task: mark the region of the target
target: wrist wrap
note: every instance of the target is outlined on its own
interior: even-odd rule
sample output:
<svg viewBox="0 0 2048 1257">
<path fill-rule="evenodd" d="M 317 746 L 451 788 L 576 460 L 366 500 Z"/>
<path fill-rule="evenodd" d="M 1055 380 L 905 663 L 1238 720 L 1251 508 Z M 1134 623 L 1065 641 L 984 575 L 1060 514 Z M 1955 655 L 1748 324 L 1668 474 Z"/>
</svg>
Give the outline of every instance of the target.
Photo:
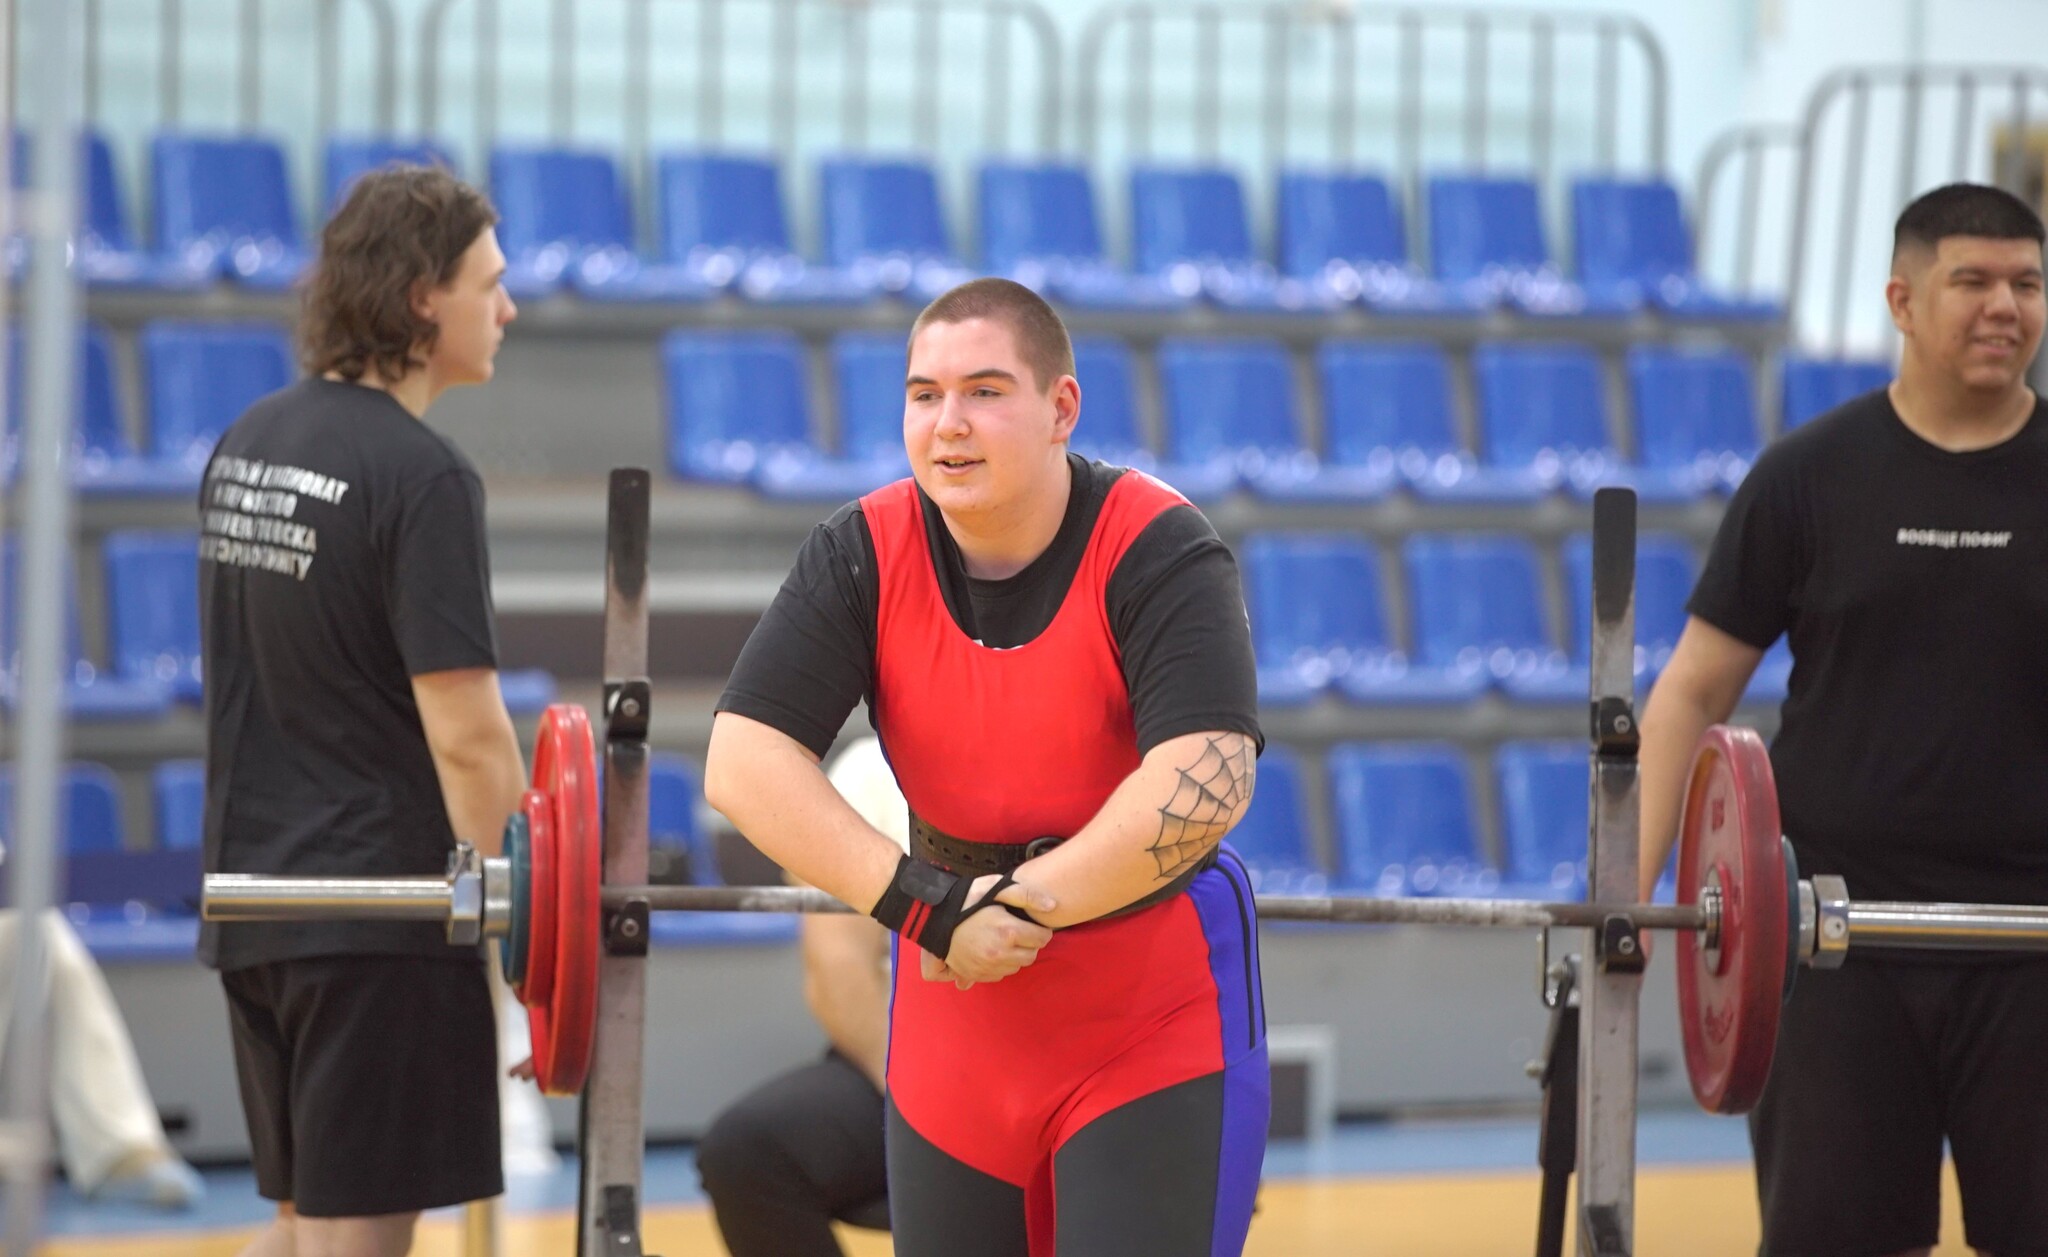
<svg viewBox="0 0 2048 1257">
<path fill-rule="evenodd" d="M 942 960 L 949 952 L 952 935 L 961 921 L 988 903 L 988 898 L 970 908 L 966 902 L 970 881 L 936 866 L 906 855 L 900 858 L 893 880 L 869 914 L 893 932 Z"/>
</svg>

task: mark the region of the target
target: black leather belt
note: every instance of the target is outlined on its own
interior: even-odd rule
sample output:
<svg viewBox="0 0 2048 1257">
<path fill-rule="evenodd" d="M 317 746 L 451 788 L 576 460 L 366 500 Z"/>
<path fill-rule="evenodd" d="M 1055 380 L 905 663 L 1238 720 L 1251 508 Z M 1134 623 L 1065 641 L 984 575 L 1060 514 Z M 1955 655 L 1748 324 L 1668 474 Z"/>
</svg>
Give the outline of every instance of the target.
<svg viewBox="0 0 2048 1257">
<path fill-rule="evenodd" d="M 958 874 L 1011 874 L 1024 863 L 1064 843 L 1064 836 L 1043 836 L 1024 843 L 1006 844 L 965 841 L 942 832 L 912 812 L 909 816 L 910 850 L 912 856 L 938 865 Z M 1195 878 L 1215 864 L 1218 854 L 1214 848 L 1164 885 L 1131 904 L 1095 919 L 1106 920 L 1134 913 L 1166 901 L 1181 893 Z"/>
</svg>

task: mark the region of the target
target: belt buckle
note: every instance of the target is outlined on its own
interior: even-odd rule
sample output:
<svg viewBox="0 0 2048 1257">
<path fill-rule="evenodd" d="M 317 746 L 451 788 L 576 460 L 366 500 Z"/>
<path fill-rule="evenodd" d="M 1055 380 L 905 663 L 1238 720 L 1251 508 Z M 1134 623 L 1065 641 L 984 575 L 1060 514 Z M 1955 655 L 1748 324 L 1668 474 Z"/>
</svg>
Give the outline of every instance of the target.
<svg viewBox="0 0 2048 1257">
<path fill-rule="evenodd" d="M 1034 838 L 1025 844 L 1024 860 L 1029 861 L 1063 844 L 1064 837 L 1047 835 Z"/>
</svg>

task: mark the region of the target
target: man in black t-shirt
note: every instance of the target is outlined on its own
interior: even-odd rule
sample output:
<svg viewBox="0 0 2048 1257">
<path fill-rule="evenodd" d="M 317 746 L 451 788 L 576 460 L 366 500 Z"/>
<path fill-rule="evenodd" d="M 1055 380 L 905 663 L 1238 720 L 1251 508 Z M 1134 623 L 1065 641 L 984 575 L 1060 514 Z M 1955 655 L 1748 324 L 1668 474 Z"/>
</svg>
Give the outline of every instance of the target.
<svg viewBox="0 0 2048 1257">
<path fill-rule="evenodd" d="M 2041 220 L 2022 201 L 1994 188 L 1952 184 L 1917 199 L 1899 217 L 1887 301 L 1904 345 L 1897 380 L 1788 434 L 1764 453 L 1730 504 L 1691 602 L 1689 623 L 1643 714 L 1643 893 L 1647 895 L 1673 843 L 1688 759 L 1703 728 L 1729 717 L 1764 650 L 1786 633 L 1795 663 L 1772 756 L 1784 822 L 1804 873 L 1841 874 L 1857 899 L 2048 904 L 2048 415 L 2025 381 L 2044 326 Z M 1858 949 L 1841 969 L 1803 974 L 1786 1006 L 1771 1078 L 1751 1120 L 1767 1257 L 1926 1253 L 1937 1239 L 1944 1139 L 1956 1162 L 1969 1244 L 1996 1257 L 2048 1253 L 2048 960 L 1983 954 L 1880 954 Z"/>
<path fill-rule="evenodd" d="M 493 854 L 525 779 L 516 736 L 499 693 L 481 481 L 467 457 L 421 420 L 445 388 L 487 381 L 513 307 L 500 284 L 504 266 L 487 200 L 443 171 L 401 166 L 364 177 L 325 229 L 300 328 L 307 379 L 257 402 L 219 440 L 201 490 L 201 597 L 208 731 L 205 851 L 208 872 L 359 876 L 441 873 L 458 838 Z M 494 1012 L 481 951 L 453 949 L 433 923 L 209 923 L 201 934 L 201 958 L 222 972 L 259 1190 L 280 1204 L 278 1218 L 247 1253 L 395 1257 L 409 1251 L 418 1212 L 502 1192 Z"/>
</svg>

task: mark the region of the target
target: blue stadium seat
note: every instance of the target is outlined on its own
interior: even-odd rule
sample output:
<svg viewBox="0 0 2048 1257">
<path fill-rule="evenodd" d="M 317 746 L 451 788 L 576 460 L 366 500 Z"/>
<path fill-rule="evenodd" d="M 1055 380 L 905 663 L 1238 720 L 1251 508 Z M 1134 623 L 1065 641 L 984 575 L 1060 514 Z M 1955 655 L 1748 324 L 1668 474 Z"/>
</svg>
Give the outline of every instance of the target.
<svg viewBox="0 0 2048 1257">
<path fill-rule="evenodd" d="M 1342 301 L 1335 293 L 1296 278 L 1280 276 L 1271 265 L 1257 257 L 1251 239 L 1242 186 L 1234 173 L 1216 168 L 1177 169 L 1135 165 L 1130 176 L 1132 251 L 1135 271 L 1157 277 L 1171 290 L 1188 296 L 1201 295 L 1226 308 L 1254 311 L 1322 314 L 1338 308 Z"/>
<path fill-rule="evenodd" d="M 903 438 L 905 403 L 905 338 L 900 332 L 842 332 L 831 344 L 839 438 L 837 457 L 813 452 L 808 458 L 788 455 L 766 461 L 756 482 L 760 490 L 770 497 L 843 502 L 910 474 Z"/>
<path fill-rule="evenodd" d="M 1576 260 L 1582 282 L 1589 288 L 1621 291 L 1633 288 L 1665 314 L 1687 320 L 1759 322 L 1782 318 L 1785 310 L 1776 302 L 1715 293 L 1705 288 L 1697 274 L 1691 236 L 1685 224 L 1677 189 L 1667 180 L 1580 179 L 1571 186 Z"/>
<path fill-rule="evenodd" d="M 1430 496 L 1456 500 L 1526 499 L 1543 486 L 1561 487 L 1588 499 L 1599 487 L 1627 486 L 1651 504 L 1695 501 L 1701 490 L 1691 466 L 1681 470 L 1627 463 L 1611 442 L 1603 370 L 1591 348 L 1562 344 L 1486 344 L 1475 350 L 1473 361 L 1484 462 L 1470 478 L 1447 483 L 1429 482 L 1417 488 Z"/>
<path fill-rule="evenodd" d="M 404 141 L 388 137 L 336 137 L 327 140 L 323 156 L 323 202 L 330 212 L 339 208 L 352 186 L 361 176 L 389 165 L 404 164 L 441 167 L 453 171 L 454 161 L 443 147 L 429 140 Z"/>
<path fill-rule="evenodd" d="M 538 298 L 567 283 L 586 298 L 633 302 L 690 302 L 708 299 L 715 290 L 687 268 L 645 259 L 638 255 L 631 204 L 617 165 L 607 153 L 586 150 L 520 145 L 494 146 L 490 159 L 491 195 L 502 217 L 497 231 L 508 262 L 504 285 L 514 298 Z"/>
<path fill-rule="evenodd" d="M 1316 362 L 1321 391 L 1325 445 L 1322 462 L 1307 486 L 1313 490 L 1317 482 L 1357 482 L 1361 488 L 1343 496 L 1374 497 L 1404 482 L 1415 486 L 1440 477 L 1461 478 L 1473 474 L 1477 463 L 1457 440 L 1449 362 L 1440 346 L 1423 342 L 1328 341 L 1318 348 Z"/>
<path fill-rule="evenodd" d="M 921 161 L 838 157 L 825 159 L 820 166 L 820 207 L 825 260 L 889 291 L 925 302 L 972 276 L 951 245 L 932 168 Z"/>
<path fill-rule="evenodd" d="M 75 261 L 79 277 L 90 287 L 148 289 L 185 292 L 206 288 L 218 278 L 218 258 L 208 249 L 193 257 L 177 252 L 151 252 L 135 242 L 110 145 L 102 133 L 89 128 L 83 133 L 81 178 L 82 218 Z M 14 133 L 12 180 L 17 191 L 30 185 L 32 145 L 20 131 Z M 18 214 L 14 220 L 15 231 L 6 242 L 6 263 L 9 279 L 19 278 L 26 266 L 27 246 Z"/>
<path fill-rule="evenodd" d="M 1701 352 L 1641 344 L 1628 351 L 1627 364 L 1638 446 L 1643 464 L 1694 480 L 1696 494 L 1717 490 L 1732 491 L 1746 475 L 1761 447 L 1754 385 L 1745 356 L 1730 348 Z"/>
<path fill-rule="evenodd" d="M 651 846 L 677 848 L 685 854 L 691 885 L 722 886 L 715 841 L 697 822 L 701 786 L 697 772 L 689 762 L 674 754 L 656 753 L 650 756 L 648 767 L 649 839 Z M 726 912 L 655 913 L 650 925 L 651 941 L 668 946 L 750 945 L 786 943 L 794 939 L 798 929 L 795 918 L 770 914 Z"/>
<path fill-rule="evenodd" d="M 1635 674 L 1638 692 L 1645 694 L 1671 656 L 1687 620 L 1686 605 L 1697 577 L 1696 561 L 1686 542 L 1674 536 L 1646 532 L 1638 537 L 1635 576 Z M 1569 701 L 1584 702 L 1590 695 L 1589 674 L 1591 643 L 1592 553 L 1590 537 L 1576 534 L 1564 540 L 1561 555 L 1564 570 L 1572 675 L 1560 685 Z"/>
<path fill-rule="evenodd" d="M 163 716 L 171 702 L 169 686 L 153 679 L 135 680 L 98 666 L 86 657 L 79 627 L 76 575 L 68 566 L 65 575 L 64 673 L 66 680 L 63 701 L 71 718 L 81 722 L 148 720 Z M 0 702 L 11 708 L 18 700 L 21 640 L 16 591 L 20 577 L 19 546 L 12 535 L 0 544 Z"/>
<path fill-rule="evenodd" d="M 289 338 L 284 328 L 270 324 L 190 323 L 165 321 L 147 324 L 139 335 L 152 455 L 158 460 L 178 462 L 201 471 L 220 435 L 255 401 L 290 384 L 296 375 Z"/>
<path fill-rule="evenodd" d="M 1585 898 L 1590 822 L 1589 771 L 1585 745 L 1566 741 L 1506 742 L 1496 749 L 1494 763 L 1502 842 L 1503 896 L 1543 900 L 1576 900 Z"/>
<path fill-rule="evenodd" d="M 1322 286 L 1345 301 L 1357 301 L 1374 311 L 1391 315 L 1470 316 L 1481 314 L 1493 303 L 1483 284 L 1448 285 L 1426 277 L 1410 260 L 1401 212 L 1385 180 L 1376 176 L 1291 170 L 1280 173 L 1278 193 L 1278 239 L 1282 268 L 1291 277 Z"/>
<path fill-rule="evenodd" d="M 1808 358 L 1789 354 L 1781 360 L 1781 411 L 1779 432 L 1787 432 L 1832 409 L 1865 394 L 1888 386 L 1893 376 L 1893 368 L 1889 362 L 1870 360 Z"/>
<path fill-rule="evenodd" d="M 1788 639 L 1781 636 L 1765 653 L 1746 688 L 1742 701 L 1746 704 L 1773 705 L 1784 702 L 1789 692 L 1789 684 L 1794 665 Z"/>
<path fill-rule="evenodd" d="M 1114 338 L 1082 336 L 1073 339 L 1077 379 L 1082 389 L 1082 412 L 1070 448 L 1084 456 L 1141 470 L 1167 483 L 1194 502 L 1210 502 L 1228 495 L 1237 485 L 1235 468 L 1204 463 L 1167 462 L 1154 453 L 1141 436 L 1134 364 L 1128 344 Z"/>
<path fill-rule="evenodd" d="M 108 334 L 96 324 L 85 324 L 79 347 L 80 382 L 72 438 L 72 476 L 75 487 L 84 493 L 109 496 L 193 492 L 198 486 L 198 470 L 184 465 L 142 458 L 136 454 L 129 439 Z M 8 328 L 6 435 L 0 446 L 0 471 L 10 478 L 19 464 L 25 382 L 20 328 Z"/>
<path fill-rule="evenodd" d="M 220 272 L 249 287 L 267 291 L 286 291 L 298 278 L 311 260 L 302 243 L 283 148 L 272 140 L 251 136 L 206 136 L 162 132 L 152 142 L 153 201 L 158 247 L 186 257 L 213 255 Z"/>
<path fill-rule="evenodd" d="M 190 532 L 121 531 L 108 534 L 103 544 L 109 653 L 117 674 L 131 681 L 152 681 L 165 686 L 180 700 L 197 703 L 203 695 L 199 617 L 197 535 Z"/>
<path fill-rule="evenodd" d="M 1415 653 L 1423 664 L 1500 686 L 1512 697 L 1549 702 L 1555 680 L 1568 667 L 1567 657 L 1552 639 L 1547 624 L 1539 559 L 1528 538 L 1503 534 L 1412 534 L 1403 545 Z"/>
<path fill-rule="evenodd" d="M 749 300 L 765 304 L 846 305 L 870 302 L 879 292 L 873 280 L 805 260 L 792 247 L 777 168 L 770 159 L 726 153 L 674 152 L 657 158 L 655 197 L 658 252 L 668 263 L 685 268 L 712 288 L 732 288 Z"/>
<path fill-rule="evenodd" d="M 1076 336 L 1072 339 L 1077 379 L 1082 391 L 1082 412 L 1069 445 L 1072 450 L 1087 457 L 1119 465 L 1139 467 L 1158 462 L 1141 434 L 1133 362 L 1128 344 L 1118 338 L 1099 336 Z"/>
<path fill-rule="evenodd" d="M 1566 280 L 1554 264 L 1545 241 L 1536 187 L 1529 179 L 1476 176 L 1437 176 L 1428 180 L 1429 240 L 1433 271 L 1438 280 L 1454 284 L 1479 283 L 1526 314 L 1548 317 L 1621 317 L 1640 307 L 1640 294 L 1626 288 L 1590 287 Z"/>
<path fill-rule="evenodd" d="M 810 461 L 819 457 L 811 435 L 807 364 L 802 343 L 788 332 L 679 331 L 671 332 L 662 343 L 668 422 L 668 447 L 671 470 L 687 479 L 731 483 L 752 483 L 770 460 Z"/>
<path fill-rule="evenodd" d="M 1329 879 L 1315 854 L 1301 764 L 1291 748 L 1270 742 L 1259 759 L 1257 790 L 1245 815 L 1232 830 L 1227 841 L 1247 867 L 1255 891 L 1269 894 L 1327 894 Z"/>
<path fill-rule="evenodd" d="M 1085 169 L 1077 165 L 990 162 L 979 170 L 979 224 L 984 261 L 990 272 L 1007 275 L 1057 301 L 1082 308 L 1137 310 L 1177 309 L 1188 305 L 1192 294 L 1171 290 L 1155 276 L 1126 273 L 1106 260 L 1091 184 Z"/>
<path fill-rule="evenodd" d="M 1291 473 L 1299 476 L 1314 467 L 1315 457 L 1302 446 L 1297 424 L 1293 368 L 1286 350 L 1279 342 L 1262 339 L 1214 339 L 1168 338 L 1160 342 L 1156 358 L 1160 378 L 1165 449 L 1169 463 L 1190 464 L 1231 472 L 1248 483 Z"/>
<path fill-rule="evenodd" d="M 1469 774 L 1461 752 L 1444 743 L 1343 743 L 1329 753 L 1330 794 L 1338 854 L 1338 883 L 1351 891 L 1384 896 L 1466 896 L 1491 894 L 1499 885 L 1499 874 L 1481 853 Z"/>
<path fill-rule="evenodd" d="M 714 844 L 698 822 L 698 805 L 702 790 L 698 775 L 691 763 L 674 753 L 657 752 L 649 756 L 648 770 L 649 814 L 649 840 L 652 845 L 681 850 L 688 863 L 691 885 L 723 885 Z"/>
<path fill-rule="evenodd" d="M 203 847 L 204 817 L 205 763 L 200 758 L 161 761 L 152 772 L 152 798 L 155 817 L 156 846 L 166 850 L 199 850 Z"/>
<path fill-rule="evenodd" d="M 59 786 L 58 829 L 64 864 L 59 899 L 69 904 L 69 918 L 88 948 L 99 958 L 189 959 L 197 930 L 190 910 L 199 897 L 202 860 L 198 849 L 130 848 L 124 844 L 124 820 L 119 785 L 112 772 L 98 763 L 74 762 L 64 767 Z M 0 767 L 0 844 L 12 844 L 14 766 Z M 171 908 L 177 915 L 168 922 L 154 913 L 157 908 Z"/>
<path fill-rule="evenodd" d="M 1381 598 L 1381 577 L 1377 554 L 1363 537 L 1346 533 L 1254 533 L 1237 546 L 1258 669 L 1259 698 L 1262 706 L 1291 706 L 1311 701 L 1354 668 L 1387 656 L 1392 649 Z"/>
</svg>

